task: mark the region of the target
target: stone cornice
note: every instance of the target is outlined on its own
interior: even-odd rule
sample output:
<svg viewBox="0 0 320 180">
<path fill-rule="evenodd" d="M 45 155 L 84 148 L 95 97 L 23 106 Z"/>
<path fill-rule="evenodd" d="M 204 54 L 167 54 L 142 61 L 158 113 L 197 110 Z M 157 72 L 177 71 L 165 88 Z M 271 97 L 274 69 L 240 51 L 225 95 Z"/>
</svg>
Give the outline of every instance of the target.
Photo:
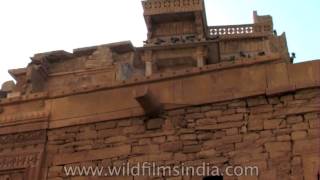
<svg viewBox="0 0 320 180">
<path fill-rule="evenodd" d="M 269 96 L 294 91 L 301 89 L 320 87 L 320 61 L 314 61 L 297 64 L 289 64 L 280 61 L 278 56 L 265 57 L 251 61 L 247 60 L 240 60 L 230 63 L 206 66 L 201 68 L 194 68 L 169 73 L 157 74 L 139 79 L 135 79 L 116 83 L 111 86 L 101 85 L 79 89 L 75 93 L 74 89 L 69 92 L 51 92 L 46 98 L 42 97 L 42 100 L 46 102 L 46 110 L 19 114 L 0 114 L 1 134 L 5 134 L 10 133 L 51 128 L 58 128 L 80 124 L 111 120 L 144 115 L 143 110 L 135 100 L 133 95 L 138 87 L 145 87 L 150 89 L 159 99 L 166 110 L 184 107 L 192 105 L 198 105 L 254 96 L 261 95 L 265 95 Z M 5 107 L 15 103 L 14 102 L 1 104 Z M 23 101 L 19 101 L 23 107 Z M 95 107 L 94 111 L 89 109 Z"/>
</svg>

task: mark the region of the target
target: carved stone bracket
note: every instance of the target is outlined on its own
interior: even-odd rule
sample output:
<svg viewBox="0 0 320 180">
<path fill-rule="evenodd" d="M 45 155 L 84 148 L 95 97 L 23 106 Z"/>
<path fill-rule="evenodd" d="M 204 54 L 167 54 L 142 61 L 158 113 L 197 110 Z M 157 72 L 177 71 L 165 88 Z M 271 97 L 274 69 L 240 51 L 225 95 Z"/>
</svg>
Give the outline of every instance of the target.
<svg viewBox="0 0 320 180">
<path fill-rule="evenodd" d="M 159 115 L 159 114 L 163 112 L 163 106 L 159 101 L 152 93 L 150 90 L 146 89 L 140 89 L 135 91 L 135 98 L 144 110 L 147 116 L 151 117 L 155 117 Z"/>
</svg>

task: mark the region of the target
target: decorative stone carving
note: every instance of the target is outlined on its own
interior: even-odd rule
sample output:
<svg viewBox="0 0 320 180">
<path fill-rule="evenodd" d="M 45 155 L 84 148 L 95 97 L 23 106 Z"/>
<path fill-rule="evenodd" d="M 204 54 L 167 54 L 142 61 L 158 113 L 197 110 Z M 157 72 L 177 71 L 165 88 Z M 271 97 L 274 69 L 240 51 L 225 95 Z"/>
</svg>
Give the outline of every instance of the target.
<svg viewBox="0 0 320 180">
<path fill-rule="evenodd" d="M 39 131 L 37 131 L 22 133 L 17 134 L 1 135 L 0 138 L 0 144 L 4 146 L 4 145 L 11 144 L 16 144 L 23 143 L 23 144 L 27 143 L 31 141 L 35 141 L 39 142 L 40 141 L 44 142 L 46 138 L 46 132 L 43 130 Z"/>
<path fill-rule="evenodd" d="M 33 167 L 37 164 L 39 157 L 39 153 L 31 153 L 29 154 L 20 154 L 16 155 L 0 156 L 0 172 L 1 170 L 20 169 Z"/>
<path fill-rule="evenodd" d="M 45 111 L 38 111 L 34 112 L 20 113 L 9 115 L 7 115 L 0 117 L 0 122 L 4 123 L 12 121 L 17 121 L 33 119 L 47 119 L 49 117 L 50 113 Z"/>
</svg>

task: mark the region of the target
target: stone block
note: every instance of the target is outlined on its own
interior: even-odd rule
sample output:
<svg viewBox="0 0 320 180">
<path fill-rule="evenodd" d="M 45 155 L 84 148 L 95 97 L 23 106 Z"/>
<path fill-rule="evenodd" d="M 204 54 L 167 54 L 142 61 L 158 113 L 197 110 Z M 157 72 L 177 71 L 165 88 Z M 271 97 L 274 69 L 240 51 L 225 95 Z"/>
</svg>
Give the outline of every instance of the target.
<svg viewBox="0 0 320 180">
<path fill-rule="evenodd" d="M 184 134 L 180 136 L 180 139 L 183 140 L 196 140 L 197 139 L 197 135 L 195 134 Z"/>
<path fill-rule="evenodd" d="M 106 122 L 97 123 L 96 125 L 96 129 L 98 130 L 107 129 L 115 128 L 116 126 L 116 121 L 108 121 Z"/>
<path fill-rule="evenodd" d="M 211 117 L 216 117 L 221 115 L 222 114 L 222 110 L 211 110 L 213 111 L 209 111 L 205 113 L 205 116 L 210 118 Z"/>
<path fill-rule="evenodd" d="M 202 107 L 201 108 L 201 112 L 207 112 L 211 110 L 212 108 L 212 106 L 204 106 Z"/>
<path fill-rule="evenodd" d="M 309 125 L 311 129 L 320 128 L 320 118 L 316 118 L 318 119 L 309 119 Z"/>
<path fill-rule="evenodd" d="M 273 111 L 273 106 L 271 105 L 266 104 L 268 105 L 263 105 L 252 107 L 250 109 L 250 113 L 253 114 L 258 114 L 262 113 L 271 112 Z"/>
<path fill-rule="evenodd" d="M 242 114 L 233 114 L 235 115 L 230 115 L 218 117 L 217 120 L 219 122 L 227 122 L 242 121 L 244 119 L 244 115 Z"/>
<path fill-rule="evenodd" d="M 168 152 L 178 152 L 182 150 L 183 146 L 181 142 L 169 142 L 167 143 L 161 144 L 160 149 L 161 151 Z"/>
<path fill-rule="evenodd" d="M 186 119 L 198 119 L 205 118 L 205 114 L 203 113 L 190 113 L 192 114 L 187 114 L 186 117 Z"/>
<path fill-rule="evenodd" d="M 307 123 L 300 123 L 292 125 L 292 130 L 307 130 L 309 128 L 309 124 Z"/>
<path fill-rule="evenodd" d="M 213 136 L 213 133 L 209 133 L 211 132 L 207 133 L 201 133 L 197 135 L 197 139 L 202 140 L 208 140 L 212 138 L 213 138 L 214 134 Z"/>
<path fill-rule="evenodd" d="M 304 119 L 308 120 L 311 119 L 316 119 L 320 117 L 319 113 L 306 113 L 308 114 L 304 114 Z"/>
<path fill-rule="evenodd" d="M 98 138 L 104 138 L 114 136 L 116 134 L 120 134 L 122 129 L 118 128 L 114 129 L 105 129 L 99 130 L 97 136 L 98 134 Z"/>
<path fill-rule="evenodd" d="M 243 101 L 235 101 L 228 104 L 229 109 L 230 108 L 241 107 L 246 107 L 246 101 L 242 100 Z"/>
<path fill-rule="evenodd" d="M 309 129 L 308 132 L 308 137 L 313 138 L 320 137 L 320 129 Z"/>
<path fill-rule="evenodd" d="M 280 97 L 281 102 L 288 103 L 289 101 L 293 101 L 294 99 L 293 95 L 292 94 L 288 94 Z"/>
<path fill-rule="evenodd" d="M 129 155 L 131 151 L 131 146 L 129 145 L 124 145 L 122 146 L 114 147 L 102 149 L 86 151 L 81 152 L 69 153 L 58 154 L 54 155 L 52 163 L 54 164 L 52 165 L 62 165 L 80 162 L 90 161 L 94 160 L 112 158 L 127 155 Z"/>
<path fill-rule="evenodd" d="M 216 155 L 216 151 L 213 149 L 209 150 L 205 150 L 198 152 L 196 156 L 197 156 L 197 158 L 203 159 L 212 158 Z"/>
<path fill-rule="evenodd" d="M 184 115 L 186 113 L 185 109 L 178 109 L 176 110 L 168 111 L 168 115 L 171 116 Z"/>
<path fill-rule="evenodd" d="M 248 130 L 250 131 L 263 130 L 264 123 L 262 119 L 257 119 L 253 120 L 249 120 L 248 125 Z"/>
<path fill-rule="evenodd" d="M 48 178 L 61 177 L 62 177 L 63 173 L 62 175 L 63 171 L 63 166 L 52 166 L 54 167 L 50 167 L 48 171 Z"/>
<path fill-rule="evenodd" d="M 160 137 L 156 137 L 152 138 L 152 141 L 156 143 L 160 143 L 158 144 L 163 143 L 166 141 L 166 137 L 164 136 L 158 136 Z"/>
<path fill-rule="evenodd" d="M 164 124 L 164 119 L 160 118 L 156 118 L 158 119 L 150 119 L 146 121 L 146 126 L 147 130 L 161 129 L 163 124 Z"/>
<path fill-rule="evenodd" d="M 277 137 L 277 141 L 290 141 L 291 140 L 291 136 L 289 135 L 280 135 L 278 136 Z"/>
<path fill-rule="evenodd" d="M 263 96 L 258 96 L 260 97 L 256 97 L 247 99 L 247 103 L 249 107 L 260 105 L 264 105 L 268 103 L 265 97 Z"/>
<path fill-rule="evenodd" d="M 220 146 L 218 146 L 214 149 L 218 152 L 216 153 L 227 153 L 231 152 L 235 150 L 235 145 L 233 144 L 224 144 Z"/>
<path fill-rule="evenodd" d="M 245 123 L 241 122 L 231 122 L 229 123 L 224 123 L 213 125 L 199 126 L 195 128 L 198 130 L 212 130 L 223 129 L 234 128 L 238 128 L 240 127 Z"/>
<path fill-rule="evenodd" d="M 125 136 L 124 136 L 118 135 L 120 136 L 113 136 L 105 139 L 104 143 L 109 144 L 118 143 L 127 141 L 129 139 Z"/>
<path fill-rule="evenodd" d="M 238 143 L 242 141 L 242 135 L 235 135 L 233 136 L 226 136 L 222 138 L 222 143 L 225 144 L 229 144 Z"/>
<path fill-rule="evenodd" d="M 124 127 L 123 130 L 124 133 L 129 134 L 139 134 L 145 132 L 145 127 L 141 125 L 136 125 L 134 126 Z"/>
<path fill-rule="evenodd" d="M 275 129 L 286 128 L 286 121 L 283 119 L 273 119 L 271 120 L 264 120 L 264 129 L 266 130 L 271 129 Z"/>
<path fill-rule="evenodd" d="M 119 128 L 120 127 L 127 127 L 131 125 L 132 123 L 133 122 L 129 119 L 125 120 L 121 120 L 117 122 Z"/>
<path fill-rule="evenodd" d="M 260 135 L 257 133 L 247 133 L 249 134 L 245 134 L 243 138 L 244 141 L 251 141 L 251 142 L 256 140 L 260 138 Z"/>
<path fill-rule="evenodd" d="M 200 151 L 201 149 L 201 145 L 190 145 L 188 146 L 184 146 L 183 148 L 183 152 L 186 153 L 196 153 Z"/>
<path fill-rule="evenodd" d="M 300 155 L 312 153 L 317 153 L 319 152 L 320 140 L 319 138 L 315 139 L 311 139 L 303 140 L 294 141 L 293 150 L 293 154 L 298 155 Z"/>
<path fill-rule="evenodd" d="M 292 140 L 298 140 L 305 139 L 307 136 L 307 132 L 305 131 L 296 131 L 291 134 Z"/>
<path fill-rule="evenodd" d="M 212 118 L 207 118 L 203 119 L 198 119 L 196 122 L 196 124 L 200 126 L 203 125 L 208 125 L 217 124 L 217 120 Z"/>
<path fill-rule="evenodd" d="M 308 90 L 303 90 L 299 91 L 294 95 L 295 99 L 310 99 L 314 98 L 318 96 L 320 96 L 320 90 L 318 89 L 306 89 Z"/>
<path fill-rule="evenodd" d="M 167 153 L 151 154 L 132 157 L 129 157 L 128 162 L 131 164 L 137 163 L 140 162 L 140 163 L 147 162 L 155 162 L 168 161 L 173 159 L 173 153 L 165 152 Z"/>
<path fill-rule="evenodd" d="M 239 129 L 237 128 L 232 128 L 224 130 L 226 131 L 226 135 L 228 136 L 235 135 L 239 134 Z"/>
<path fill-rule="evenodd" d="M 186 110 L 187 113 L 200 113 L 201 111 L 201 107 L 188 107 Z"/>
<path fill-rule="evenodd" d="M 225 110 L 222 112 L 222 114 L 223 116 L 228 115 L 236 114 L 236 108 L 230 108 Z"/>
<path fill-rule="evenodd" d="M 279 97 L 268 97 L 268 103 L 273 105 L 281 103 L 280 102 L 280 101 Z"/>
<path fill-rule="evenodd" d="M 266 151 L 269 152 L 287 152 L 291 151 L 291 143 L 289 142 L 269 142 L 265 144 Z"/>
<path fill-rule="evenodd" d="M 303 121 L 303 120 L 302 116 L 289 116 L 287 119 L 287 123 L 289 124 L 293 124 L 302 123 Z"/>
<path fill-rule="evenodd" d="M 159 147 L 159 145 L 145 145 L 141 146 L 132 146 L 132 153 L 135 154 L 156 154 L 160 152 Z"/>
</svg>

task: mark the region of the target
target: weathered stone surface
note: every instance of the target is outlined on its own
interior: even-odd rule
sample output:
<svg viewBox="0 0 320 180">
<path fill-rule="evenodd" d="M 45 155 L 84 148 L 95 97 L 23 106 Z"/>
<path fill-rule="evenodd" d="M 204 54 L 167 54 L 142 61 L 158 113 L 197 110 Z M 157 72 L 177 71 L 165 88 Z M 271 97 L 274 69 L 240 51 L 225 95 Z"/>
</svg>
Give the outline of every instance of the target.
<svg viewBox="0 0 320 180">
<path fill-rule="evenodd" d="M 62 165 L 74 163 L 80 163 L 78 162 L 97 160 L 101 159 L 112 158 L 125 155 L 129 155 L 131 151 L 131 147 L 130 145 L 126 145 L 124 146 L 120 146 L 118 147 L 101 149 L 88 151 L 69 154 L 70 153 L 62 154 L 58 154 L 54 156 L 52 164 L 55 165 Z"/>
<path fill-rule="evenodd" d="M 143 146 L 133 146 L 132 149 L 132 153 L 135 154 L 153 154 L 161 152 L 159 150 L 159 145 L 145 145 Z"/>
<path fill-rule="evenodd" d="M 181 142 L 180 141 L 178 142 L 171 142 L 165 143 L 161 145 L 160 149 L 165 152 L 179 152 L 182 148 L 183 146 Z"/>
<path fill-rule="evenodd" d="M 162 126 L 164 122 L 164 120 L 159 118 L 160 119 L 151 119 L 147 120 L 146 124 L 146 128 L 149 130 L 159 129 L 163 127 Z"/>
<path fill-rule="evenodd" d="M 303 120 L 302 116 L 289 116 L 287 119 L 287 123 L 290 124 L 302 123 L 303 121 Z"/>
<path fill-rule="evenodd" d="M 310 128 L 315 129 L 316 128 L 320 128 L 320 119 L 318 118 L 316 119 L 309 119 L 309 124 Z"/>
<path fill-rule="evenodd" d="M 264 129 L 268 130 L 269 129 L 276 129 L 285 128 L 286 126 L 286 121 L 283 119 L 274 119 L 270 120 L 265 120 L 263 121 L 264 125 L 263 124 L 264 128 Z"/>
<path fill-rule="evenodd" d="M 235 121 L 239 121 L 243 120 L 244 117 L 243 114 L 236 114 L 234 115 L 230 115 L 218 117 L 217 120 L 219 122 L 228 122 L 232 121 L 231 122 Z"/>
<path fill-rule="evenodd" d="M 269 142 L 271 143 L 267 143 L 266 142 L 265 147 L 268 152 L 278 152 L 276 151 L 285 152 L 289 152 L 291 149 L 291 143 L 289 142 Z"/>
<path fill-rule="evenodd" d="M 198 130 L 212 130 L 221 129 L 236 128 L 241 127 L 243 124 L 243 122 L 233 122 L 231 123 L 224 123 L 213 125 L 202 126 L 196 127 Z"/>
<path fill-rule="evenodd" d="M 267 101 L 265 97 L 261 96 L 258 97 L 252 98 L 251 98 L 247 100 L 247 103 L 249 107 L 260 105 L 268 104 L 267 103 Z"/>
<path fill-rule="evenodd" d="M 296 131 L 291 134 L 292 140 L 298 140 L 305 139 L 307 136 L 307 132 L 305 131 Z"/>
<path fill-rule="evenodd" d="M 195 153 L 200 151 L 201 149 L 201 145 L 190 145 L 188 146 L 184 146 L 183 148 L 183 152 L 186 153 Z"/>
<path fill-rule="evenodd" d="M 303 140 L 295 141 L 293 145 L 293 153 L 296 154 L 300 154 L 298 155 L 304 154 L 317 153 L 319 149 L 320 139 L 311 139 L 307 140 Z"/>
<path fill-rule="evenodd" d="M 263 130 L 264 122 L 262 119 L 256 119 L 252 120 L 249 120 L 248 125 L 248 130 L 251 130 L 249 131 L 254 130 L 252 131 L 259 130 Z"/>
<path fill-rule="evenodd" d="M 114 121 L 107 121 L 109 122 L 104 122 L 96 124 L 96 128 L 97 130 L 108 129 L 115 128 L 116 126 L 116 122 Z"/>
</svg>

